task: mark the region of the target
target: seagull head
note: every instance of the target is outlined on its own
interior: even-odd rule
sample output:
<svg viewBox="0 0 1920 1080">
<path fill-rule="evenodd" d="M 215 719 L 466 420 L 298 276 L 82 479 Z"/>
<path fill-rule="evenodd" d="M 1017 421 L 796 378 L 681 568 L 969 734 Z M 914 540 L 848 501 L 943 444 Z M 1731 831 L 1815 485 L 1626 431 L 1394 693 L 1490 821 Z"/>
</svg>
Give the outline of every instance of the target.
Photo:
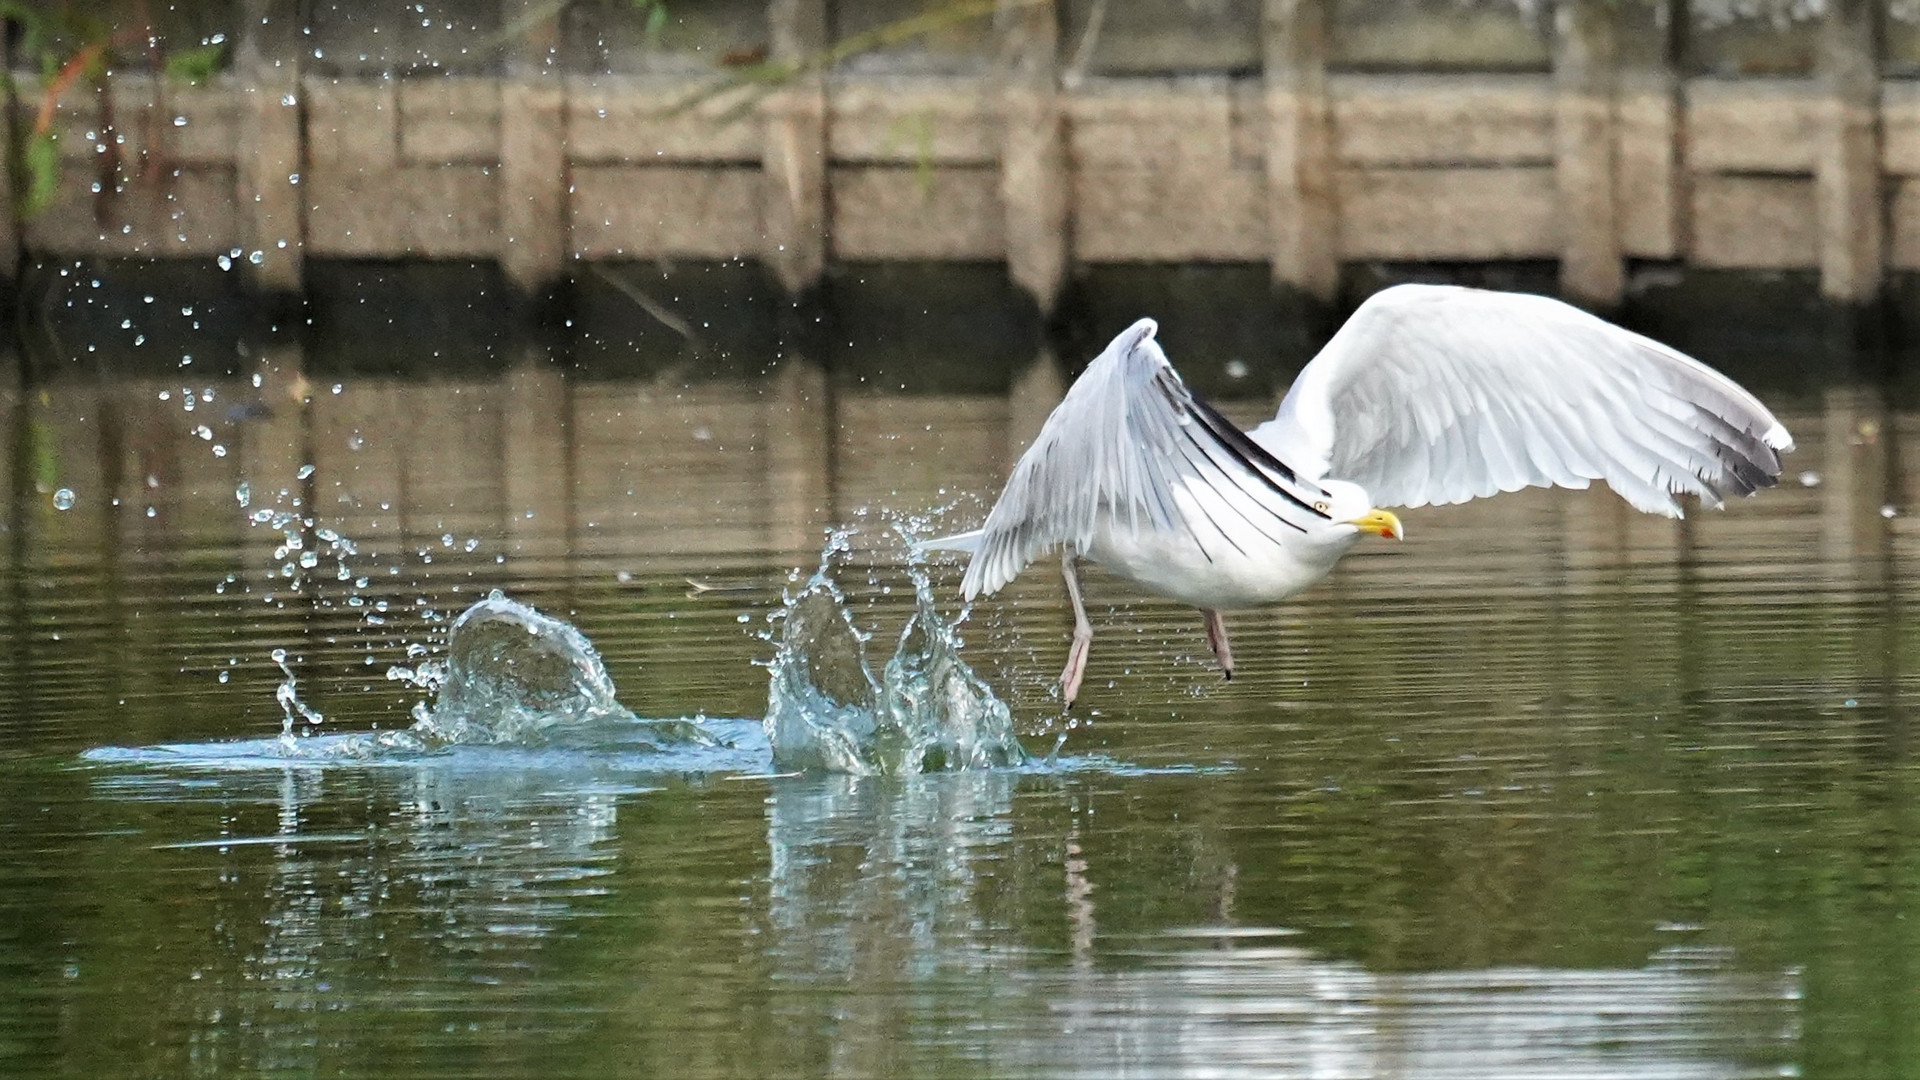
<svg viewBox="0 0 1920 1080">
<path fill-rule="evenodd" d="M 1331 520 L 1332 527 L 1344 531 L 1351 530 L 1350 535 L 1372 535 L 1400 540 L 1404 538 L 1404 531 L 1398 517 L 1389 510 L 1373 508 L 1370 495 L 1360 485 L 1338 480 L 1321 480 L 1318 485 L 1330 496 L 1325 511 Z"/>
</svg>

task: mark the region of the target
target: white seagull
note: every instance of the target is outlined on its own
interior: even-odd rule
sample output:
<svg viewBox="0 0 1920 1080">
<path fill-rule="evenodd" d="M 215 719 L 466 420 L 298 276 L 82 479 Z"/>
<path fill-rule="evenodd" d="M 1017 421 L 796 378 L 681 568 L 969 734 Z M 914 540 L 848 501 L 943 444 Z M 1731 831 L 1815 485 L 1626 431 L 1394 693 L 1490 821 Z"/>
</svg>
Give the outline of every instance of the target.
<svg viewBox="0 0 1920 1080">
<path fill-rule="evenodd" d="M 1221 612 L 1268 604 L 1299 594 L 1322 579 L 1363 534 L 1402 538 L 1401 522 L 1388 508 L 1445 505 L 1533 486 L 1585 487 L 1601 479 L 1640 511 L 1680 518 L 1683 493 L 1711 506 L 1774 484 L 1793 439 L 1763 404 L 1733 381 L 1684 354 L 1551 298 L 1449 286 L 1401 285 L 1368 298 L 1300 374 L 1272 419 L 1244 433 L 1187 388 L 1154 339 L 1157 323 L 1143 318 L 1115 338 L 1076 381 L 1017 464 L 982 528 L 921 545 L 973 552 L 961 587 L 966 600 L 997 592 L 1039 556 L 1058 548 L 1076 625 L 1060 688 L 1070 708 L 1083 677 L 1092 634 L 1074 565 L 1082 556 L 1151 591 L 1200 608 L 1210 645 L 1230 679 L 1233 659 Z"/>
</svg>

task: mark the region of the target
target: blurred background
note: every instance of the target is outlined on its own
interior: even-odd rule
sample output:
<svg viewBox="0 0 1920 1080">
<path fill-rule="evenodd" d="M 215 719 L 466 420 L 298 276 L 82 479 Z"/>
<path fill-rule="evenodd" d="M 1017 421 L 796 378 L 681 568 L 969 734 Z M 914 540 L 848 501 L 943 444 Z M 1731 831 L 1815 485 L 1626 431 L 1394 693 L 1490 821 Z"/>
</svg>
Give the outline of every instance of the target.
<svg viewBox="0 0 1920 1080">
<path fill-rule="evenodd" d="M 1920 668 L 1920 421 L 1910 377 L 1920 329 L 1920 0 L 0 0 L 7 49 L 0 291 L 0 1076 L 458 1077 L 1025 1076 L 1920 1076 L 1920 755 L 1912 721 Z M 1063 715 L 1052 692 L 1070 624 L 1056 576 L 1039 567 L 970 614 L 961 655 L 1009 706 L 1032 768 L 905 777 L 744 774 L 585 744 L 319 757 L 301 748 L 406 729 L 455 614 L 496 587 L 580 627 L 639 716 L 758 729 L 785 600 L 829 552 L 872 668 L 885 664 L 917 602 L 898 529 L 973 522 L 1074 374 L 1116 331 L 1149 314 L 1182 374 L 1243 425 L 1262 420 L 1311 353 L 1365 295 L 1413 279 L 1557 294 L 1707 359 L 1754 388 L 1799 439 L 1779 489 L 1677 522 L 1636 514 L 1608 492 L 1537 491 L 1407 514 L 1407 543 L 1363 545 L 1322 588 L 1232 620 L 1239 674 L 1220 682 L 1193 612 L 1088 574 L 1097 637 L 1082 711 Z M 958 567 L 928 568 L 940 610 L 955 614 Z M 251 739 L 265 764 L 212 760 Z"/>
<path fill-rule="evenodd" d="M 1823 377 L 1899 355 L 1920 312 L 1920 6 L 1909 0 L 989 0 L 505 0 L 501 3 L 376 0 L 48 0 L 9 7 L 11 213 L 0 224 L 0 266 L 29 311 L 60 291 L 51 269 L 79 259 L 108 279 L 226 299 L 236 320 L 304 311 L 324 339 L 378 332 L 390 356 L 442 332 L 431 310 L 383 311 L 397 288 L 465 306 L 459 334 L 496 335 L 516 317 L 573 331 L 585 363 L 643 363 L 697 345 L 736 355 L 782 336 L 783 310 L 830 330 L 813 352 L 866 336 L 930 357 L 962 338 L 1004 346 L 1007 366 L 968 377 L 1003 384 L 1049 343 L 1072 364 L 1141 312 L 1161 314 L 1174 347 L 1238 357 L 1237 375 L 1204 361 L 1194 375 L 1210 392 L 1259 397 L 1283 386 L 1344 311 L 1382 284 L 1405 279 L 1453 280 L 1558 293 L 1736 369 L 1761 362 Z"/>
</svg>

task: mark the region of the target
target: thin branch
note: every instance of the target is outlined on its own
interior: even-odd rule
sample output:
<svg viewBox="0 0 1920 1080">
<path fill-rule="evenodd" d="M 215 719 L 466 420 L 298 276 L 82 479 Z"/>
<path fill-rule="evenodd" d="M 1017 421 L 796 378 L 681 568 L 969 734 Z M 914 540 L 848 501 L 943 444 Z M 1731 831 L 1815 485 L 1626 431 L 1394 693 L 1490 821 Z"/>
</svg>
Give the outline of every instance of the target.
<svg viewBox="0 0 1920 1080">
<path fill-rule="evenodd" d="M 638 286 L 623 276 L 597 263 L 587 264 L 595 274 L 633 302 L 649 315 L 670 330 L 680 335 L 697 351 L 701 348 L 701 341 L 691 325 L 656 300 Z"/>
<path fill-rule="evenodd" d="M 1085 29 L 1062 79 L 1063 84 L 1069 89 L 1076 89 L 1083 80 L 1102 30 L 1108 8 L 1108 0 L 1095 0 Z"/>
<path fill-rule="evenodd" d="M 745 99 L 729 107 L 715 119 L 723 125 L 745 117 L 759 101 L 778 88 L 806 74 L 827 70 L 851 56 L 884 48 L 1006 10 L 1041 6 L 1054 0 L 957 0 L 943 3 L 914 15 L 850 36 L 810 55 L 788 60 L 772 60 L 748 66 L 696 90 L 665 109 L 661 115 L 667 117 L 680 115 L 739 88 L 751 88 Z"/>
</svg>

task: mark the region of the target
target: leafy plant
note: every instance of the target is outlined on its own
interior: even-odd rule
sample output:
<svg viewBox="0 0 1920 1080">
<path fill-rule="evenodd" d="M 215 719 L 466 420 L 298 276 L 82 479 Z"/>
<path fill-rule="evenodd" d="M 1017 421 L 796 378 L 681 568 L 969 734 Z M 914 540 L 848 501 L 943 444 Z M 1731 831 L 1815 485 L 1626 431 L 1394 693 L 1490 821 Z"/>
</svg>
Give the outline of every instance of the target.
<svg viewBox="0 0 1920 1080">
<path fill-rule="evenodd" d="M 11 196 L 15 212 L 22 221 L 43 212 L 58 194 L 60 178 L 59 132 L 56 126 L 59 103 L 81 82 L 104 88 L 110 72 L 132 62 L 134 46 L 156 71 L 173 80 L 200 86 L 219 70 L 226 48 L 220 39 L 184 49 L 170 49 L 144 16 L 138 25 L 118 30 L 106 21 L 63 5 L 57 8 L 16 0 L 0 0 L 0 28 L 10 25 L 17 31 L 17 50 L 39 69 L 38 100 L 31 129 L 18 128 L 20 111 L 10 107 L 13 123 L 11 168 L 16 182 Z M 0 75 L 9 107 L 19 100 L 20 92 L 10 63 Z"/>
<path fill-rule="evenodd" d="M 710 100 L 744 89 L 739 100 L 722 112 L 718 118 L 724 124 L 746 117 L 764 96 L 802 77 L 826 71 L 850 57 L 885 48 L 928 35 L 950 27 L 992 16 L 1009 8 L 1034 8 L 1051 0 L 961 0 L 937 0 L 922 11 L 843 38 L 818 51 L 796 58 L 775 58 L 738 66 L 730 73 L 681 98 L 669 111 L 682 113 Z"/>
<path fill-rule="evenodd" d="M 163 71 L 168 77 L 192 86 L 203 86 L 219 71 L 225 52 L 225 44 L 217 42 L 171 53 L 164 58 Z"/>
<path fill-rule="evenodd" d="M 645 20 L 645 38 L 649 47 L 658 47 L 669 16 L 665 0 L 631 0 L 633 8 L 637 11 L 644 12 Z"/>
</svg>

